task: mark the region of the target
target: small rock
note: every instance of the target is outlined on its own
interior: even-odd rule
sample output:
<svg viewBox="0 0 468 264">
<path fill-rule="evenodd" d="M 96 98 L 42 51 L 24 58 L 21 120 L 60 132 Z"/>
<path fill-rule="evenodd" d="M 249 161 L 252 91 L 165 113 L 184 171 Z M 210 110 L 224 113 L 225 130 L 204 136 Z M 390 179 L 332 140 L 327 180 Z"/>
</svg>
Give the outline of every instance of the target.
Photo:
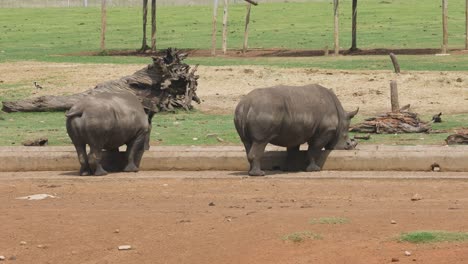
<svg viewBox="0 0 468 264">
<path fill-rule="evenodd" d="M 45 249 L 48 247 L 45 245 L 40 245 L 42 244 L 36 246 L 38 247 L 36 248 Z"/>
<path fill-rule="evenodd" d="M 118 247 L 118 250 L 128 250 L 132 249 L 132 246 L 130 245 L 122 245 Z"/>
<path fill-rule="evenodd" d="M 195 137 L 194 136 L 193 140 L 196 141 L 199 139 Z"/>
<path fill-rule="evenodd" d="M 415 194 L 411 199 L 411 201 L 418 201 L 422 199 L 422 198 L 419 194 Z"/>
<path fill-rule="evenodd" d="M 220 137 L 216 137 L 216 139 L 217 141 L 223 143 L 221 142 L 225 142 L 223 141 L 225 140 Z"/>
<path fill-rule="evenodd" d="M 458 78 L 457 77 L 456 82 L 463 82 L 463 79 L 462 78 Z"/>
<path fill-rule="evenodd" d="M 21 240 L 20 245 L 26 245 L 28 243 L 26 241 L 22 241 Z"/>
<path fill-rule="evenodd" d="M 391 224 L 396 224 L 396 221 L 395 220 L 391 220 Z"/>
<path fill-rule="evenodd" d="M 115 233 L 119 233 L 121 231 L 119 229 L 115 229 L 114 232 Z"/>
<path fill-rule="evenodd" d="M 399 259 L 397 258 L 393 258 L 392 257 L 391 262 L 399 262 Z"/>
<path fill-rule="evenodd" d="M 215 206 L 215 203 L 213 202 L 211 202 L 207 205 L 211 206 Z"/>
<path fill-rule="evenodd" d="M 404 252 L 405 256 L 411 256 L 411 252 L 410 251 L 406 251 Z"/>
<path fill-rule="evenodd" d="M 0 261 L 4 261 L 5 260 L 5 256 L 0 256 Z"/>
</svg>

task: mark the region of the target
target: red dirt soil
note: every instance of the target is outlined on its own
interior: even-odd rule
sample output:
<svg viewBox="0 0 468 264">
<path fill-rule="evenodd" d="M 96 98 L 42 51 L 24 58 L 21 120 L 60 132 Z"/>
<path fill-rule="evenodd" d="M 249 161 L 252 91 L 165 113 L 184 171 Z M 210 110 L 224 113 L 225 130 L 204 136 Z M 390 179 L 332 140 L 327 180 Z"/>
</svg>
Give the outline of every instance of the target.
<svg viewBox="0 0 468 264">
<path fill-rule="evenodd" d="M 418 230 L 468 231 L 468 180 L 362 179 L 304 179 L 300 177 L 317 175 L 339 177 L 352 175 L 375 176 L 427 176 L 435 173 L 356 172 L 350 173 L 332 172 L 284 174 L 280 177 L 246 178 L 244 172 L 211 172 L 141 172 L 137 174 L 112 174 L 104 177 L 86 178 L 74 176 L 76 172 L 50 172 L 0 173 L 0 221 L 1 225 L 0 254 L 6 257 L 5 263 L 198 263 L 355 263 L 377 264 L 390 263 L 393 257 L 401 263 L 468 263 L 468 242 L 425 244 L 418 245 L 395 241 L 400 233 Z M 307 230 L 320 235 L 322 239 L 299 242 L 284 241 L 283 236 Z M 334 217 L 350 220 L 342 224 L 310 224 L 311 219 Z M 17 197 L 40 193 L 52 194 L 58 197 L 38 201 L 18 200 Z M 134 249 L 127 251 L 118 251 L 119 245 L 131 245 Z M 460 174 L 438 173 L 441 178 L 455 175 L 468 176 Z M 417 192 L 422 199 L 418 201 L 410 201 Z M 412 256 L 405 256 L 404 251 L 410 251 Z"/>
</svg>

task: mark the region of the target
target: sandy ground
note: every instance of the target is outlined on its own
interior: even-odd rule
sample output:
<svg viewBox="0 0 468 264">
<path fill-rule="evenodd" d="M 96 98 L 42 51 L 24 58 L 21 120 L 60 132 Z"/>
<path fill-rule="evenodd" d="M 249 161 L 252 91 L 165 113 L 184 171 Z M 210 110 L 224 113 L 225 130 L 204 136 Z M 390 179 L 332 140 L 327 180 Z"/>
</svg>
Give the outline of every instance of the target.
<svg viewBox="0 0 468 264">
<path fill-rule="evenodd" d="M 0 173 L 0 219 L 1 227 L 0 254 L 6 257 L 5 263 L 113 263 L 276 263 L 289 264 L 304 263 L 365 263 L 374 264 L 390 263 L 393 257 L 401 263 L 419 263 L 456 264 L 468 263 L 468 243 L 458 242 L 416 245 L 395 240 L 403 232 L 426 230 L 468 231 L 468 187 L 467 174 L 440 173 L 438 180 L 344 179 L 314 179 L 305 173 L 285 174 L 264 178 L 241 177 L 246 173 L 209 171 L 211 172 L 143 172 L 136 174 L 113 174 L 105 177 L 83 178 L 72 176 L 75 172 Z M 379 177 L 403 176 L 432 177 L 435 173 L 353 172 L 350 176 Z M 298 242 L 284 241 L 285 235 L 306 231 L 320 235 L 321 239 Z M 347 219 L 347 224 L 312 224 L 311 220 L 324 217 Z M 37 201 L 19 200 L 15 198 L 40 193 L 50 194 L 57 197 Z M 326 177 L 347 177 L 351 173 L 321 172 L 315 175 Z M 120 251 L 116 248 L 121 245 L 132 245 L 132 250 Z M 457 175 L 466 179 L 448 180 L 442 178 Z M 410 201 L 416 193 L 423 199 L 417 201 Z M 405 256 L 405 251 L 411 252 L 411 256 Z"/>
<path fill-rule="evenodd" d="M 340 99 L 346 109 L 350 111 L 360 106 L 360 114 L 371 115 L 388 111 L 390 107 L 390 97 L 389 86 L 390 80 L 394 79 L 398 81 L 400 105 L 411 104 L 412 111 L 422 114 L 434 114 L 441 112 L 447 114 L 468 112 L 468 79 L 465 72 L 406 72 L 397 76 L 389 71 L 355 71 L 304 69 L 283 69 L 272 67 L 241 66 L 213 67 L 201 66 L 198 71 L 200 77 L 198 93 L 203 102 L 198 108 L 204 112 L 219 113 L 232 113 L 239 99 L 253 89 L 283 84 L 292 85 L 303 85 L 313 83 L 317 83 L 333 89 Z M 89 89 L 101 82 L 122 77 L 133 73 L 145 65 L 83 64 L 26 62 L 0 63 L 0 84 L 17 85 L 31 89 L 31 96 L 50 94 L 69 94 Z M 37 94 L 34 94 L 32 81 L 37 81 L 45 88 Z"/>
</svg>

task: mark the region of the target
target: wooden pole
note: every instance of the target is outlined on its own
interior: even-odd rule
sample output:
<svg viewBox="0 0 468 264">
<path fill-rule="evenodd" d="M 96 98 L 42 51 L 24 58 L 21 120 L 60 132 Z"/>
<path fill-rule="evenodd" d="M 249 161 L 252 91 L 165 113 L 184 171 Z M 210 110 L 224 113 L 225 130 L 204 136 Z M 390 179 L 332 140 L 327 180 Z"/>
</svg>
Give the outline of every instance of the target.
<svg viewBox="0 0 468 264">
<path fill-rule="evenodd" d="M 465 49 L 468 50 L 468 0 L 466 0 L 465 11 Z"/>
<path fill-rule="evenodd" d="M 212 48 L 211 55 L 214 56 L 216 55 L 216 30 L 217 14 L 218 4 L 218 0 L 214 0 L 213 15 L 213 20 L 212 41 Z"/>
<path fill-rule="evenodd" d="M 223 54 L 226 54 L 227 52 L 227 31 L 228 13 L 228 0 L 224 0 L 224 4 L 223 21 L 223 35 L 222 46 Z"/>
<path fill-rule="evenodd" d="M 392 63 L 394 67 L 395 73 L 400 73 L 400 68 L 396 55 L 394 53 L 390 53 L 389 55 L 391 59 Z"/>
<path fill-rule="evenodd" d="M 106 25 L 106 0 L 101 0 L 101 38 L 100 45 L 101 51 L 104 51 L 105 49 L 105 43 Z"/>
<path fill-rule="evenodd" d="M 334 0 L 334 52 L 335 56 L 338 55 L 339 55 L 339 0 Z"/>
<path fill-rule="evenodd" d="M 352 51 L 356 51 L 357 49 L 357 9 L 357 0 L 353 0 L 352 5 L 352 45 L 350 50 Z"/>
<path fill-rule="evenodd" d="M 152 26 L 151 37 L 151 50 L 154 51 L 156 50 L 156 29 L 157 31 L 156 24 L 156 0 L 152 0 L 151 3 L 152 4 L 151 11 Z"/>
<path fill-rule="evenodd" d="M 143 35 L 141 51 L 146 51 L 148 47 L 147 42 L 147 35 L 146 30 L 147 20 L 148 4 L 148 0 L 143 0 Z"/>
<path fill-rule="evenodd" d="M 250 20 L 251 6 L 252 5 L 251 3 L 247 3 L 247 7 L 246 20 L 245 25 L 244 40 L 243 49 L 243 53 L 246 53 L 248 46 L 248 28 Z"/>
<path fill-rule="evenodd" d="M 390 84 L 391 102 L 391 108 L 392 112 L 397 112 L 400 110 L 399 107 L 398 92 L 397 85 L 397 81 L 395 80 L 391 80 Z"/>
<path fill-rule="evenodd" d="M 447 53 L 448 47 L 448 0 L 442 0 L 442 14 L 443 34 L 443 38 L 442 53 L 445 54 Z"/>
</svg>

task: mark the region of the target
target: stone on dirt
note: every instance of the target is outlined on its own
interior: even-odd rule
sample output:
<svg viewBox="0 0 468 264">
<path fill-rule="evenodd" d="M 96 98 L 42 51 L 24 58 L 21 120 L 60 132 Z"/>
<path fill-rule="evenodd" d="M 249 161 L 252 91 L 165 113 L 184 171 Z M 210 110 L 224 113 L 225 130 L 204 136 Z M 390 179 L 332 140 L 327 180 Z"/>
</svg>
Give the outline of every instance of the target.
<svg viewBox="0 0 468 264">
<path fill-rule="evenodd" d="M 5 256 L 0 256 L 0 261 L 4 261 L 5 260 Z"/>
<path fill-rule="evenodd" d="M 409 251 L 405 251 L 405 256 L 411 256 L 411 252 Z"/>
<path fill-rule="evenodd" d="M 399 259 L 397 258 L 393 258 L 392 257 L 391 262 L 399 262 Z"/>
<path fill-rule="evenodd" d="M 396 224 L 397 222 L 395 220 L 391 220 L 391 224 Z"/>
<path fill-rule="evenodd" d="M 411 201 L 418 201 L 422 199 L 422 197 L 418 194 L 416 192 L 416 195 L 415 193 L 411 199 Z"/>
<path fill-rule="evenodd" d="M 132 249 L 132 246 L 130 245 L 122 245 L 118 247 L 118 250 L 128 250 Z"/>
</svg>

